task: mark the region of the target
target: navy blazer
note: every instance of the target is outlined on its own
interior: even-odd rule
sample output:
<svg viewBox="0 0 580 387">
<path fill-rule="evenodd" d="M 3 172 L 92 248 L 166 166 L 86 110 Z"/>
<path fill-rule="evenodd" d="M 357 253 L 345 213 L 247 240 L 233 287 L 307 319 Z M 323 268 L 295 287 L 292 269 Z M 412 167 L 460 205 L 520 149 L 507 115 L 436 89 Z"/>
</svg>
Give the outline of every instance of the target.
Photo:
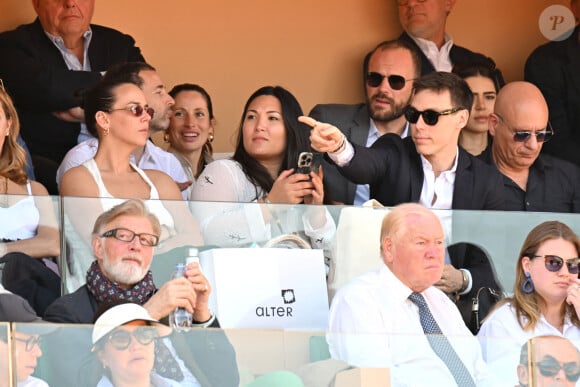
<svg viewBox="0 0 580 387">
<path fill-rule="evenodd" d="M 0 51 L 2 55 L 0 62 L 0 76 L 3 80 L 6 88 L 13 98 L 21 120 L 21 133 L 32 154 L 43 156 L 60 163 L 67 151 L 76 144 L 81 124 L 62 121 L 53 116 L 52 112 L 66 110 L 79 105 L 75 97 L 75 93 L 92 85 L 101 78 L 101 73 L 115 63 L 131 61 L 145 61 L 133 38 L 113 29 L 91 24 L 92 37 L 88 52 L 89 60 L 92 68 L 90 72 L 69 70 L 59 50 L 47 36 L 37 18 L 33 23 L 22 25 L 13 30 L 0 33 Z"/>
<path fill-rule="evenodd" d="M 355 153 L 349 164 L 338 169 L 347 178 L 357 184 L 370 184 L 371 197 L 388 207 L 407 202 L 418 202 L 422 191 L 424 175 L 421 159 L 410 136 L 404 139 L 394 134 L 385 134 L 376 141 L 371 148 L 354 145 Z M 453 192 L 452 209 L 487 210 L 504 210 L 502 175 L 494 168 L 477 159 L 459 147 L 458 162 Z"/>
<path fill-rule="evenodd" d="M 314 107 L 308 115 L 320 122 L 330 123 L 340 129 L 345 135 L 349 142 L 362 146 L 366 146 L 368 136 L 370 128 L 370 115 L 366 104 L 349 105 L 343 104 L 319 104 Z M 329 192 L 333 201 L 351 205 L 354 201 L 356 186 L 354 183 L 342 176 L 334 166 L 334 165 L 323 159 L 324 181 L 325 189 Z"/>
</svg>

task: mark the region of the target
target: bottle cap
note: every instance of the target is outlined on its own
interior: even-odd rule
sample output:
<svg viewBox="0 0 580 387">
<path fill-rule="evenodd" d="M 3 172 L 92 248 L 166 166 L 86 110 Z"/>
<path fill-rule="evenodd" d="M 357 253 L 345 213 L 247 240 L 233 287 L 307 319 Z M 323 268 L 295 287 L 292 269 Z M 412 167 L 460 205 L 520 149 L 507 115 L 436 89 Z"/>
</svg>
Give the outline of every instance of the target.
<svg viewBox="0 0 580 387">
<path fill-rule="evenodd" d="M 187 265 L 194 262 L 199 264 L 200 260 L 199 261 L 198 250 L 197 248 L 189 248 L 188 251 L 188 256 L 186 259 L 186 265 Z"/>
</svg>

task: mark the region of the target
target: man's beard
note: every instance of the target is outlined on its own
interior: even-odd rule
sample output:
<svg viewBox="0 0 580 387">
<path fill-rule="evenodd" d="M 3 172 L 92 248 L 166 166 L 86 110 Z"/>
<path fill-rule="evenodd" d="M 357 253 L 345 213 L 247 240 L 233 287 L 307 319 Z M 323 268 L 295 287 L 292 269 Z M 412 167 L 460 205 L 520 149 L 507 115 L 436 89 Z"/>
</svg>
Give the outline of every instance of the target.
<svg viewBox="0 0 580 387">
<path fill-rule="evenodd" d="M 143 258 L 138 254 L 129 254 L 125 255 L 114 264 L 111 264 L 105 252 L 103 252 L 103 260 L 102 258 L 103 271 L 108 275 L 110 280 L 125 285 L 134 285 L 144 278 L 149 268 L 144 268 L 139 264 L 134 261 L 124 261 L 122 258 L 127 258 L 131 257 L 137 259 L 141 262 L 143 262 Z"/>
<path fill-rule="evenodd" d="M 367 104 L 369 111 L 370 116 L 374 121 L 379 122 L 389 122 L 397 119 L 403 115 L 405 108 L 408 104 L 409 101 L 404 102 L 396 104 L 393 98 L 390 98 L 383 94 L 378 93 L 372 96 L 367 100 Z M 378 98 L 386 100 L 390 103 L 391 109 L 390 111 L 383 110 L 379 111 L 373 107 L 372 102 Z"/>
</svg>

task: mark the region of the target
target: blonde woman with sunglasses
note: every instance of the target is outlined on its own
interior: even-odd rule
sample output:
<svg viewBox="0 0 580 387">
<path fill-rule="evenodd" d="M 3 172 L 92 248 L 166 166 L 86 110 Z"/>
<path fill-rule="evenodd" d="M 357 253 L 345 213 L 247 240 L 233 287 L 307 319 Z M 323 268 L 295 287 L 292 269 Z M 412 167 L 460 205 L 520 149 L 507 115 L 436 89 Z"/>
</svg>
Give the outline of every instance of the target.
<svg viewBox="0 0 580 387">
<path fill-rule="evenodd" d="M 520 347 L 530 338 L 542 335 L 551 335 L 563 337 L 577 343 L 580 338 L 580 321 L 578 317 L 580 310 L 580 282 L 578 278 L 580 259 L 580 239 L 567 225 L 557 221 L 547 221 L 533 228 L 527 236 L 522 246 L 516 266 L 516 271 L 513 297 L 501 301 L 484 322 L 478 334 L 484 357 L 492 372 L 498 375 L 514 375 L 514 380 L 510 385 L 516 384 L 514 370 L 519 362 Z"/>
</svg>

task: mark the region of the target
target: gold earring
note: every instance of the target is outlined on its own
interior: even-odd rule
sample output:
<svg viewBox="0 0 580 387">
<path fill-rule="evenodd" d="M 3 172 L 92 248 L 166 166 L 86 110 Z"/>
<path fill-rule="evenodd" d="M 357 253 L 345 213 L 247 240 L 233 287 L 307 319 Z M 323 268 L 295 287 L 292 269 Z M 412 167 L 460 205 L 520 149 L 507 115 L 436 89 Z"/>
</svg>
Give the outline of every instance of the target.
<svg viewBox="0 0 580 387">
<path fill-rule="evenodd" d="M 208 136 L 208 140 L 211 144 L 214 140 L 214 137 L 213 133 Z"/>
<path fill-rule="evenodd" d="M 110 130 L 110 128 L 104 128 L 103 131 L 103 136 L 107 136 L 109 134 Z"/>
<path fill-rule="evenodd" d="M 169 135 L 166 131 L 163 136 L 163 139 L 165 143 L 169 143 Z"/>
</svg>

